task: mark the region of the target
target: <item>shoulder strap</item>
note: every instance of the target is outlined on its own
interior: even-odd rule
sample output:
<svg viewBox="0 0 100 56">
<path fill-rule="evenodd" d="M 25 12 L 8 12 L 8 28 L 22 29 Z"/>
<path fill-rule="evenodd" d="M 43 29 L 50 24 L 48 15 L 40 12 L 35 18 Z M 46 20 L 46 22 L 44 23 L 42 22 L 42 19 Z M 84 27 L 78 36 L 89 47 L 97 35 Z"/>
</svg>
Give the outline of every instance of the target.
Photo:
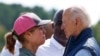
<svg viewBox="0 0 100 56">
<path fill-rule="evenodd" d="M 89 51 L 91 51 L 89 52 L 93 55 L 91 56 L 98 56 L 96 54 L 96 50 L 95 52 L 94 48 L 85 46 L 80 49 L 85 49 Z"/>
</svg>

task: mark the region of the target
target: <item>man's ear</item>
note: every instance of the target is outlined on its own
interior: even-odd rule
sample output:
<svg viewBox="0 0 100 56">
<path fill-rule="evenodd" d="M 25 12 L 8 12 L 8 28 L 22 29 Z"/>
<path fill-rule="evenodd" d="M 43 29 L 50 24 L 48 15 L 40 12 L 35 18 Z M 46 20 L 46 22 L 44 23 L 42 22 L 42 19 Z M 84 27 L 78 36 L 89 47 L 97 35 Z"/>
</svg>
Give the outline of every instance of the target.
<svg viewBox="0 0 100 56">
<path fill-rule="evenodd" d="M 80 17 L 78 17 L 75 19 L 75 23 L 77 27 L 81 26 L 82 25 L 81 22 L 82 22 Z"/>
</svg>

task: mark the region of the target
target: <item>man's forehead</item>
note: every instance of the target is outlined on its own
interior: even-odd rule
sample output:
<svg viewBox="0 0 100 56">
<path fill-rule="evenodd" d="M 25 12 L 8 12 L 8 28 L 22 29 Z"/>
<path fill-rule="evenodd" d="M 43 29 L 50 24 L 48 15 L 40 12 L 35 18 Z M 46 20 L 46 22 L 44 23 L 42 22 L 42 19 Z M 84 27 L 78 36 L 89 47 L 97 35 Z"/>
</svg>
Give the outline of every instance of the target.
<svg viewBox="0 0 100 56">
<path fill-rule="evenodd" d="M 67 16 L 71 14 L 70 10 L 65 10 L 67 11 L 64 11 L 63 15 L 66 16 L 67 14 Z"/>
<path fill-rule="evenodd" d="M 71 12 L 69 10 L 67 10 L 65 11 L 64 12 L 62 17 L 63 19 L 64 20 L 70 17 L 71 16 Z"/>
</svg>

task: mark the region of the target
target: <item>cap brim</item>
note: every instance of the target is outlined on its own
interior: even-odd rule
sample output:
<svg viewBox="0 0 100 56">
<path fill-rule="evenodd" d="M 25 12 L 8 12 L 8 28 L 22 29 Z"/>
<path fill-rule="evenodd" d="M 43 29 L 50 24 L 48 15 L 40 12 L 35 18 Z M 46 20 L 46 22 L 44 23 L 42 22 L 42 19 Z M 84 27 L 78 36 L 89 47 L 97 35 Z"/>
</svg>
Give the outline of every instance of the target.
<svg viewBox="0 0 100 56">
<path fill-rule="evenodd" d="M 43 20 L 37 25 L 43 25 L 47 24 L 51 22 L 51 20 Z"/>
</svg>

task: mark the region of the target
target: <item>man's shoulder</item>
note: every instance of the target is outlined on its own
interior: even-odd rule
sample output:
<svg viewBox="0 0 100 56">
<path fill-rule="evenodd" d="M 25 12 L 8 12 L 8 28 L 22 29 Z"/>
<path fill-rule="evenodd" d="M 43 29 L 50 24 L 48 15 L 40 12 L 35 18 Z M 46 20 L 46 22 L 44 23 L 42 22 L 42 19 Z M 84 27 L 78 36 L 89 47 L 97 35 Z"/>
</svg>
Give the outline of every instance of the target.
<svg viewBox="0 0 100 56">
<path fill-rule="evenodd" d="M 43 45 L 42 45 L 37 49 L 36 56 L 46 56 L 47 54 L 49 52 L 51 47 L 50 46 L 50 39 L 47 39 Z M 48 51 L 48 50 L 49 50 L 49 51 Z"/>
<path fill-rule="evenodd" d="M 89 38 L 84 45 L 84 46 L 91 47 L 93 48 L 91 49 L 100 49 L 99 46 L 99 45 L 94 37 L 90 38 Z"/>
<path fill-rule="evenodd" d="M 37 49 L 41 49 L 45 48 L 50 47 L 50 39 L 47 39 L 44 44 L 43 44 Z"/>
<path fill-rule="evenodd" d="M 92 54 L 88 51 L 90 50 L 82 49 L 78 51 L 75 56 L 92 56 Z"/>
<path fill-rule="evenodd" d="M 43 45 L 40 46 L 46 46 L 50 45 L 50 40 L 52 39 L 47 39 Z"/>
</svg>

